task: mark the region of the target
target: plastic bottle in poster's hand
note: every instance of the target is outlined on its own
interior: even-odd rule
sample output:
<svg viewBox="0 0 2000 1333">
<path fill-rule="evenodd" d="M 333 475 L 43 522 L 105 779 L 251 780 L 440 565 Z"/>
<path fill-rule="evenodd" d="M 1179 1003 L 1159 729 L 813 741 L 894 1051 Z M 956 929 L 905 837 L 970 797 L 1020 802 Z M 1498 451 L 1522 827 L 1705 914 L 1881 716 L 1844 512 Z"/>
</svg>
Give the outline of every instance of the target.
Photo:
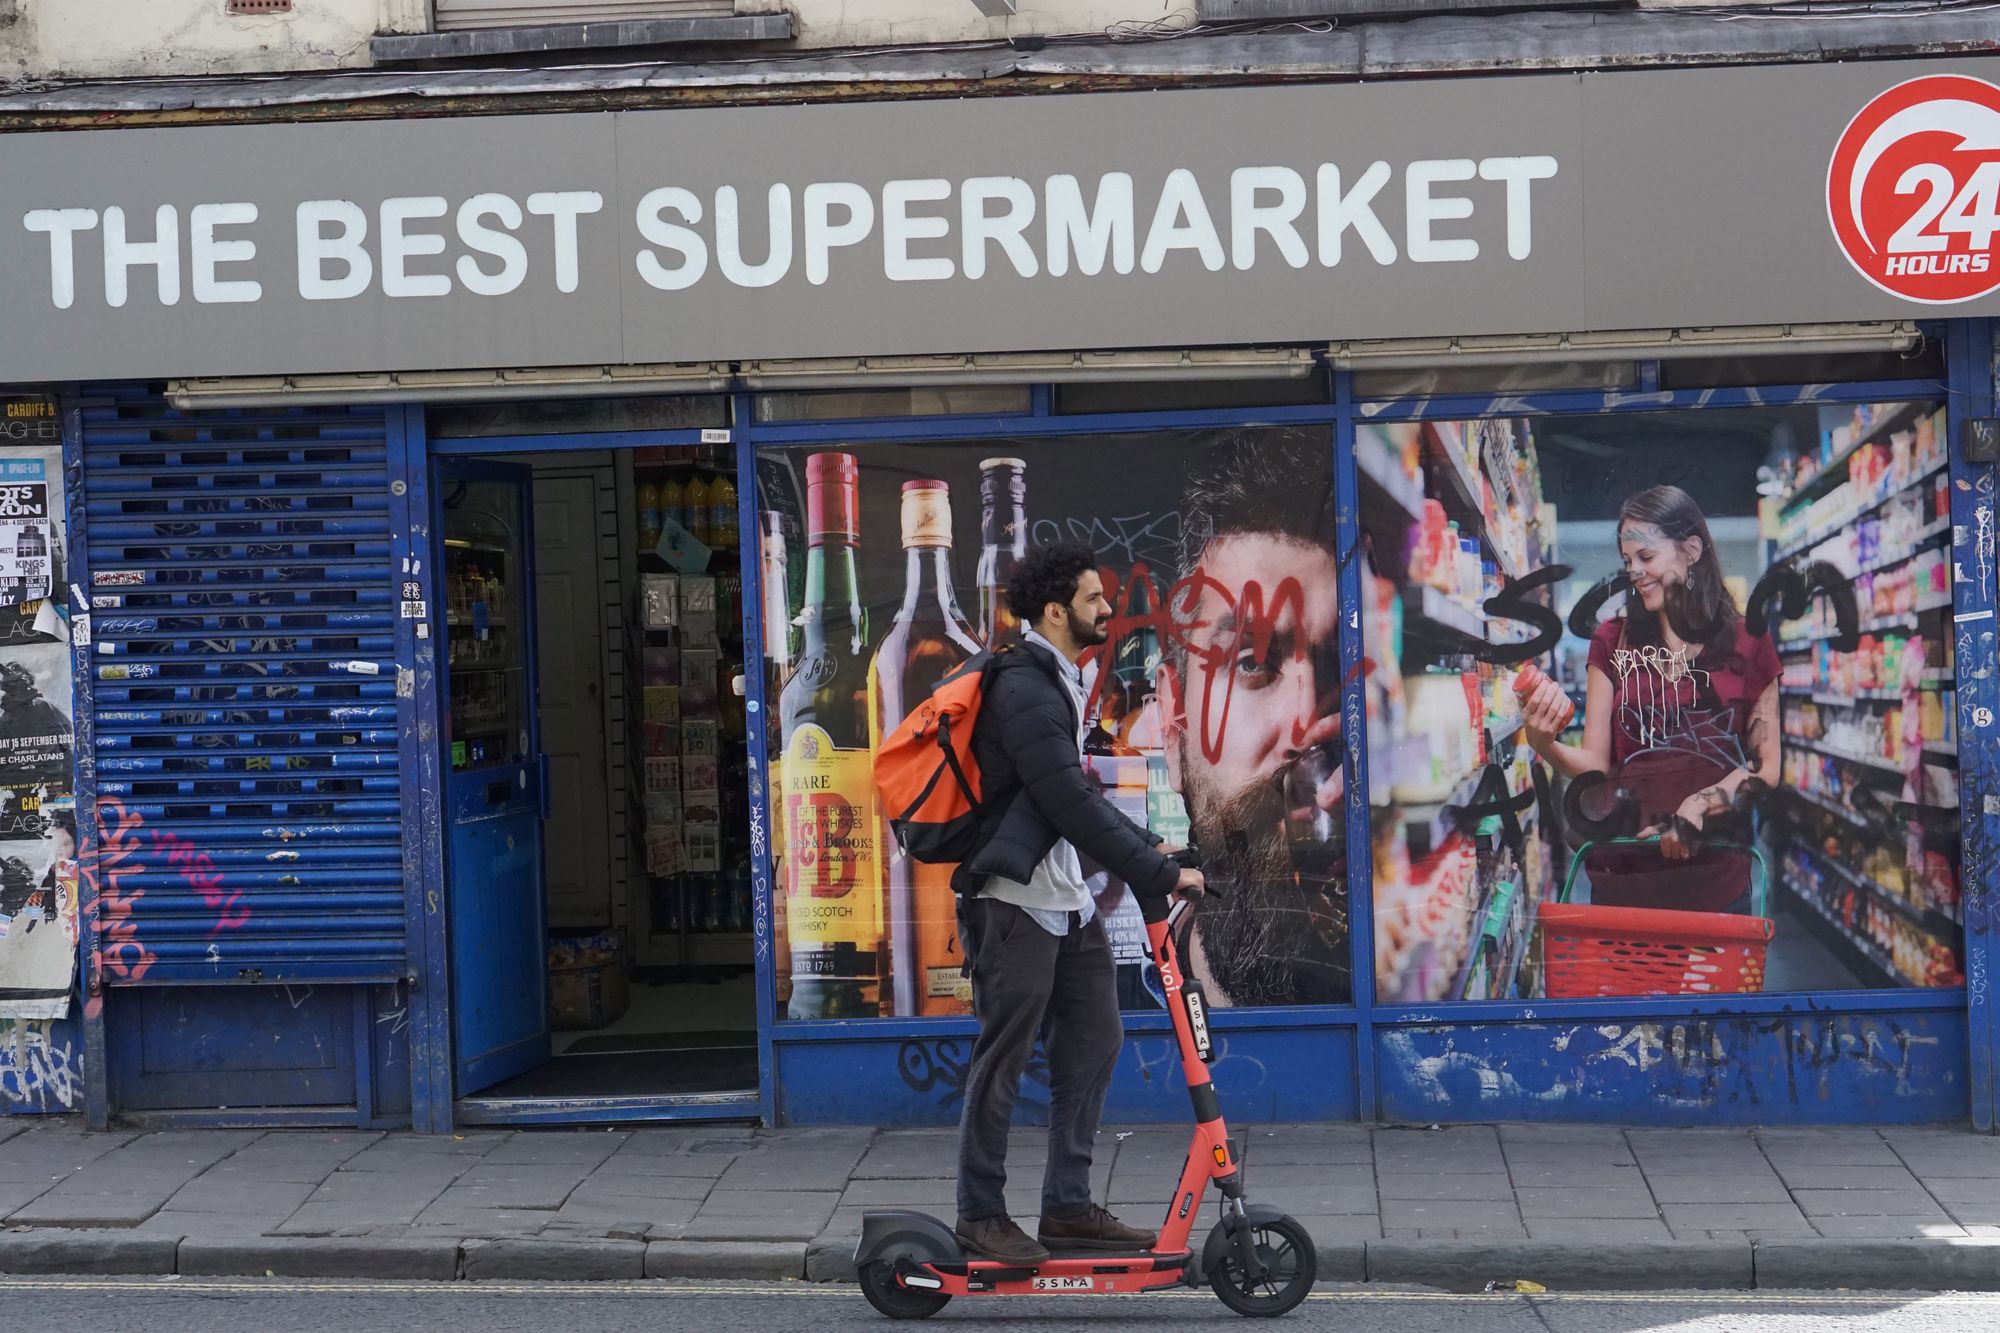
<svg viewBox="0 0 2000 1333">
<path fill-rule="evenodd" d="M 1551 678 L 1538 666 L 1531 662 L 1524 665 L 1514 678 L 1513 690 L 1523 707 L 1544 683 L 1553 683 Z M 1559 731 L 1567 728 L 1574 715 L 1575 704 L 1565 693 L 1562 697 L 1562 709 L 1559 722 L 1552 730 Z"/>
</svg>

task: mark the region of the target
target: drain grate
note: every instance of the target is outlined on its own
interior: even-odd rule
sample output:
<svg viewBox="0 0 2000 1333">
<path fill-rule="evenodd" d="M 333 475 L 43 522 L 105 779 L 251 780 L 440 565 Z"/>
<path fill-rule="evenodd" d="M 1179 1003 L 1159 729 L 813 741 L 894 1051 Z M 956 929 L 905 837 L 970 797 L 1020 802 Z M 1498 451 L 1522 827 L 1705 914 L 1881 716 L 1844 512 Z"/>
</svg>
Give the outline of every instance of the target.
<svg viewBox="0 0 2000 1333">
<path fill-rule="evenodd" d="M 293 11 L 293 0 L 227 0 L 226 12 L 233 15 L 260 15 L 276 13 L 288 13 Z"/>
</svg>

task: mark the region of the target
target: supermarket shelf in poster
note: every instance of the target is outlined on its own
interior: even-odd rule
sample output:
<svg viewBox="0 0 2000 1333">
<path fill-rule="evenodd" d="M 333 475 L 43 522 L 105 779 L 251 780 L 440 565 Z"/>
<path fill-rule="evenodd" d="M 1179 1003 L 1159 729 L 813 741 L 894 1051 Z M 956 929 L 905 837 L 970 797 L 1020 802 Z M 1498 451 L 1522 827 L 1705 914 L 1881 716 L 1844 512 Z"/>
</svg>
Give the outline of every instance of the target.
<svg viewBox="0 0 2000 1333">
<path fill-rule="evenodd" d="M 1876 617 L 1860 623 L 1856 633 L 1864 636 L 1891 632 L 1914 633 L 1910 625 L 1910 618 L 1930 612 L 1949 608 L 1952 604 L 1952 596 L 1948 593 L 1930 595 L 1917 600 L 1907 612 Z M 1831 631 L 1815 630 L 1778 638 L 1777 644 L 1781 652 L 1796 652 L 1808 649 L 1831 637 Z"/>
<path fill-rule="evenodd" d="M 1831 907 L 1805 886 L 1795 883 L 1787 873 L 1782 878 L 1788 892 L 1833 930 L 1866 964 L 1895 986 L 1912 987 L 1916 984 L 1901 974 L 1888 957 L 1874 942 L 1845 926 Z"/>
<path fill-rule="evenodd" d="M 1483 653 L 1488 645 L 1487 624 L 1483 611 L 1457 600 L 1429 585 L 1416 585 L 1404 589 L 1404 632 L 1406 637 L 1415 636 L 1427 644 L 1455 653 Z"/>
<path fill-rule="evenodd" d="M 1782 738 L 1782 745 L 1787 748 L 1806 751 L 1839 761 L 1855 764 L 1902 777 L 1908 776 L 1911 766 L 1901 765 L 1883 756 L 1847 752 L 1802 738 L 1787 735 Z"/>
<path fill-rule="evenodd" d="M 1400 528 L 1420 522 L 1424 496 L 1421 483 L 1406 476 L 1387 455 L 1383 446 L 1371 436 L 1363 434 L 1357 438 L 1355 457 L 1365 508 L 1374 508 L 1392 517 Z"/>
<path fill-rule="evenodd" d="M 1831 814 L 1856 828 L 1885 839 L 1901 840 L 1905 835 L 1900 823 L 1887 827 L 1876 824 L 1859 812 L 1839 803 L 1836 799 L 1823 793 L 1808 791 L 1793 787 L 1781 787 L 1780 791 L 1787 796 Z M 1931 805 L 1932 809 L 1955 809 L 1955 806 L 1941 806 Z"/>
<path fill-rule="evenodd" d="M 1456 449 L 1446 441 L 1445 432 L 1459 430 L 1459 423 L 1427 423 L 1424 429 L 1425 452 L 1441 482 L 1438 498 L 1448 514 L 1460 524 L 1461 531 L 1477 537 L 1485 551 L 1491 555 L 1500 574 L 1509 581 L 1518 580 L 1524 573 L 1493 538 L 1482 498 L 1481 474 L 1484 467 L 1469 467 Z"/>
<path fill-rule="evenodd" d="M 1940 461 L 1926 467 L 1924 471 L 1904 484 L 1875 499 L 1841 520 L 1824 525 L 1779 550 L 1775 559 L 1781 561 L 1804 553 L 1845 529 L 1872 516 L 1900 496 L 1920 486 L 1948 467 L 1948 462 Z"/>
<path fill-rule="evenodd" d="M 1894 986 L 1914 989 L 1918 987 L 1915 981 L 1902 975 L 1873 942 L 1856 936 L 1843 925 L 1825 903 L 1810 892 L 1795 884 L 1787 877 L 1784 882 L 1792 896 L 1823 921 L 1869 965 Z"/>
<path fill-rule="evenodd" d="M 1948 682 L 1937 679 L 1928 679 L 1908 690 L 1875 688 L 1859 689 L 1844 693 L 1815 690 L 1803 687 L 1781 687 L 1780 693 L 1783 697 L 1809 701 L 1818 706 L 1855 709 L 1864 703 L 1881 702 L 1906 703 L 1917 693 L 1948 691 L 1953 687 Z"/>
<path fill-rule="evenodd" d="M 1934 936 L 1951 936 L 1961 925 L 1958 916 L 1941 908 L 1918 906 L 1887 888 L 1841 864 L 1831 860 L 1808 844 L 1794 837 L 1792 841 L 1793 847 L 1831 877 L 1876 899 L 1893 912 Z"/>
<path fill-rule="evenodd" d="M 1455 783 L 1449 796 L 1440 802 L 1399 803 L 1402 826 L 1427 828 L 1430 849 L 1442 848 L 1453 836 L 1460 836 L 1460 826 L 1456 813 L 1473 804 L 1486 769 L 1499 760 L 1497 756 L 1488 763 L 1475 766 Z M 1515 817 L 1524 832 L 1533 831 L 1538 812 L 1532 807 Z M 1509 795 L 1518 795 L 1509 787 Z"/>
<path fill-rule="evenodd" d="M 1927 412 L 1935 410 L 1929 402 L 1906 402 L 1897 404 L 1866 432 L 1851 442 L 1849 446 L 1817 472 L 1812 478 L 1784 499 L 1784 508 L 1792 509 L 1829 491 L 1846 478 L 1847 463 L 1854 454 L 1871 445 L 1886 442 L 1896 433 L 1913 427 Z"/>
</svg>

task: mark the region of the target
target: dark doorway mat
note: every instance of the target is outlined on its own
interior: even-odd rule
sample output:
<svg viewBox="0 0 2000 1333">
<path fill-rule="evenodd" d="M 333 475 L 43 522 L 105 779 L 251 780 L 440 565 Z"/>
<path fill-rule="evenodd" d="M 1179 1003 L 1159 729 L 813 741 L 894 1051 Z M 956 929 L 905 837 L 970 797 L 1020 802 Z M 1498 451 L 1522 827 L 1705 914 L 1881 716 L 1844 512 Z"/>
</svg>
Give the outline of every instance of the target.
<svg viewBox="0 0 2000 1333">
<path fill-rule="evenodd" d="M 536 1068 L 480 1092 L 480 1098 L 616 1097 L 745 1091 L 754 1093 L 759 1084 L 756 1047 L 748 1044 L 727 1047 L 617 1053 L 571 1054 L 557 1057 Z"/>
</svg>

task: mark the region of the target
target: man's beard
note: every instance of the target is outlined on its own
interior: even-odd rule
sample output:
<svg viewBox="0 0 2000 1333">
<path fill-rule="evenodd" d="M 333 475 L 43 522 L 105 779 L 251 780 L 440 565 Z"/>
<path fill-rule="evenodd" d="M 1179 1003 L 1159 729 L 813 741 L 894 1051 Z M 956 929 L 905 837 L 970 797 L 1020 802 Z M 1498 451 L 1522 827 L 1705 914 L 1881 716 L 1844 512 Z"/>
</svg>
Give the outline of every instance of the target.
<svg viewBox="0 0 2000 1333">
<path fill-rule="evenodd" d="M 1203 900 L 1196 916 L 1205 971 L 1223 993 L 1218 999 L 1234 1005 L 1342 1004 L 1352 997 L 1345 874 L 1344 827 L 1336 811 L 1330 841 L 1302 843 L 1296 852 L 1286 832 L 1287 805 L 1281 776 L 1261 780 L 1230 794 L 1211 789 L 1203 768 L 1183 752 L 1182 770 L 1194 840 L 1201 848 L 1204 875 L 1220 892 Z"/>
</svg>

